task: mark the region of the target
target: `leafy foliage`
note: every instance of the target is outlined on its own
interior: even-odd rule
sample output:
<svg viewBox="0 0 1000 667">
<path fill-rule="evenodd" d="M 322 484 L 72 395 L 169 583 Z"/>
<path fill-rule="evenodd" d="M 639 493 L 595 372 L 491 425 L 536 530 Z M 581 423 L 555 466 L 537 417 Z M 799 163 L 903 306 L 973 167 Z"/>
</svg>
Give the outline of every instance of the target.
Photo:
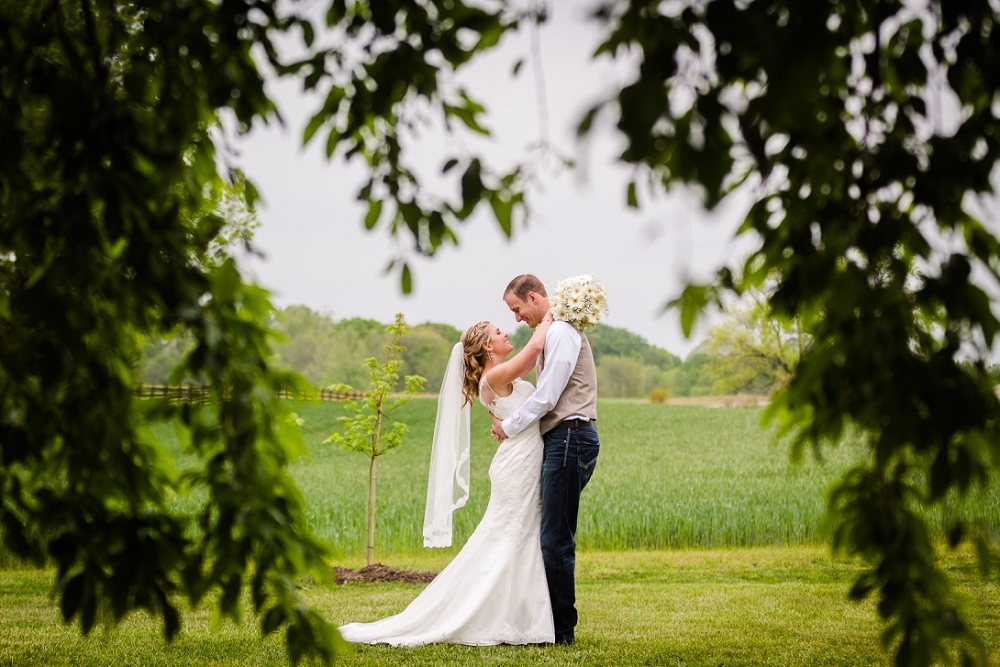
<svg viewBox="0 0 1000 667">
<path fill-rule="evenodd" d="M 867 433 L 870 455 L 844 477 L 831 499 L 836 547 L 867 558 L 872 566 L 852 591 L 859 598 L 878 592 L 878 612 L 887 623 L 886 644 L 895 648 L 897 665 L 922 665 L 949 658 L 949 645 L 970 663 L 984 660 L 934 558 L 935 542 L 917 508 L 940 506 L 951 493 L 966 494 L 975 485 L 995 478 L 1000 454 L 997 401 L 983 359 L 1000 326 L 973 270 L 1000 277 L 1000 242 L 967 205 L 967 195 L 993 192 L 989 178 L 1000 151 L 1000 127 L 995 110 L 1000 87 L 996 4 L 978 2 L 932 2 L 921 8 L 896 1 L 814 3 L 789 1 L 684 3 L 608 0 L 596 14 L 608 29 L 599 53 L 614 57 L 627 51 L 642 54 L 638 77 L 609 100 L 627 145 L 620 159 L 644 168 L 654 183 L 695 185 L 709 207 L 750 176 L 761 178 L 761 194 L 740 231 L 758 236 L 762 247 L 748 259 L 739 281 L 726 269 L 715 285 L 690 287 L 678 301 L 686 331 L 703 305 L 718 299 L 720 290 L 744 290 L 777 276 L 770 306 L 777 317 L 800 320 L 814 341 L 769 412 L 794 434 L 793 454 L 837 440 L 852 423 Z M 971 537 L 985 556 L 991 544 L 986 534 L 958 521 L 946 532 L 953 546 Z M 938 110 L 945 95 L 954 95 L 961 110 L 950 127 Z M 585 134 L 599 108 L 594 108 L 579 129 Z M 970 373 L 959 359 L 967 354 L 974 358 Z"/>
<path fill-rule="evenodd" d="M 248 592 L 265 634 L 283 629 L 293 663 L 310 653 L 330 662 L 337 642 L 336 630 L 300 599 L 294 584 L 302 576 L 328 577 L 327 550 L 307 528 L 300 496 L 285 467 L 302 449 L 297 431 L 286 426 L 277 392 L 302 386 L 294 376 L 275 372 L 268 363 L 270 335 L 266 325 L 272 310 L 263 291 L 245 284 L 224 250 L 240 237 L 227 235 L 225 214 L 235 214 L 230 191 L 240 188 L 245 212 L 252 210 L 257 194 L 234 173 L 228 185 L 219 173 L 210 130 L 223 109 L 244 128 L 273 112 L 252 49 L 274 62 L 273 36 L 300 23 L 276 16 L 274 3 L 54 1 L 0 4 L 0 254 L 0 513 L 5 550 L 55 566 L 54 590 L 64 619 L 89 632 L 99 617 L 118 621 L 137 608 L 161 616 L 167 640 L 179 631 L 178 604 L 210 598 L 222 616 L 238 617 L 240 595 Z M 140 405 L 134 396 L 135 366 L 142 338 L 158 339 L 182 329 L 192 346 L 175 376 L 204 377 L 211 387 L 214 402 L 205 406 Z M 144 424 L 161 419 L 175 421 L 198 465 L 193 475 L 177 476 L 171 460 Z M 169 510 L 170 498 L 190 493 L 207 499 L 193 514 Z"/>
<path fill-rule="evenodd" d="M 365 362 L 369 372 L 370 385 L 360 406 L 357 401 L 348 401 L 345 406 L 355 416 L 339 418 L 343 425 L 343 430 L 330 436 L 327 440 L 353 452 L 363 454 L 369 458 L 368 497 L 366 508 L 366 559 L 368 565 L 372 565 L 374 560 L 377 496 L 377 458 L 397 448 L 401 444 L 407 428 L 403 422 L 393 422 L 391 430 L 383 430 L 388 425 L 387 417 L 421 390 L 425 381 L 421 376 L 409 375 L 404 378 L 405 386 L 404 396 L 390 400 L 399 379 L 400 355 L 406 348 L 399 343 L 409 330 L 401 312 L 386 330 L 392 337 L 386 347 L 385 361 L 380 365 L 375 358 L 370 358 Z M 349 385 L 339 384 L 332 387 L 335 391 L 350 392 L 355 391 Z"/>
<path fill-rule="evenodd" d="M 318 140 L 324 133 L 326 156 L 361 157 L 371 175 L 357 196 L 369 206 L 364 225 L 371 230 L 385 219 L 393 236 L 408 231 L 417 253 L 431 255 L 444 243 L 457 243 L 454 225 L 468 219 L 481 204 L 488 204 L 503 231 L 509 236 L 516 221 L 525 217 L 523 185 L 526 176 L 519 167 L 505 174 L 493 174 L 479 157 L 468 155 L 449 158 L 442 167 L 443 174 L 459 168 L 460 199 L 451 201 L 431 195 L 404 161 L 399 130 L 419 125 L 428 110 L 441 117 L 449 128 L 455 122 L 478 134 L 490 134 L 482 124 L 483 107 L 446 76 L 467 63 L 477 54 L 495 45 L 506 32 L 515 29 L 524 16 L 500 6 L 449 0 L 360 0 L 331 0 L 325 18 L 326 26 L 339 38 L 335 47 L 312 49 L 305 58 L 278 69 L 281 74 L 301 73 L 306 90 L 316 89 L 322 82 L 331 84 L 323 104 L 305 127 L 304 142 Z M 404 258 L 396 257 L 388 267 L 399 270 L 402 292 L 409 293 L 412 288 L 412 272 Z M 312 27 L 304 38 L 312 45 Z"/>
</svg>

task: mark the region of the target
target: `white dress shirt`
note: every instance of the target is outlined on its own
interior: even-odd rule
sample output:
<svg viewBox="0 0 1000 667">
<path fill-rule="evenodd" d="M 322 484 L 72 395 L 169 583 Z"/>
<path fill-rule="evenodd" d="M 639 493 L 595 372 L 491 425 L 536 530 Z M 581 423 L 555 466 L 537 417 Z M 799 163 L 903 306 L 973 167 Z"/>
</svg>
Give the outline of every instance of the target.
<svg viewBox="0 0 1000 667">
<path fill-rule="evenodd" d="M 519 433 L 553 409 L 566 387 L 577 363 L 582 344 L 580 333 L 568 322 L 554 321 L 546 334 L 543 369 L 538 373 L 536 390 L 517 411 L 502 422 L 502 428 L 507 437 L 511 437 Z"/>
</svg>

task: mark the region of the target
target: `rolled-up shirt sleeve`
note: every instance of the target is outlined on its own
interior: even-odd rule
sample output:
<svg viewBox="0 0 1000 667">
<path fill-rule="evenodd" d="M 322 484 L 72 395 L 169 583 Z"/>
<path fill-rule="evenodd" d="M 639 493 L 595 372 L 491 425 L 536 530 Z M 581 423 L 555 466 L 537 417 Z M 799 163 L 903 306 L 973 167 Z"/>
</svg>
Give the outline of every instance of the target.
<svg viewBox="0 0 1000 667">
<path fill-rule="evenodd" d="M 568 322 L 558 321 L 552 324 L 547 333 L 544 349 L 544 368 L 538 375 L 536 390 L 514 414 L 501 422 L 505 434 L 510 437 L 519 433 L 553 409 L 567 385 L 578 360 L 582 343 L 578 332 Z"/>
</svg>

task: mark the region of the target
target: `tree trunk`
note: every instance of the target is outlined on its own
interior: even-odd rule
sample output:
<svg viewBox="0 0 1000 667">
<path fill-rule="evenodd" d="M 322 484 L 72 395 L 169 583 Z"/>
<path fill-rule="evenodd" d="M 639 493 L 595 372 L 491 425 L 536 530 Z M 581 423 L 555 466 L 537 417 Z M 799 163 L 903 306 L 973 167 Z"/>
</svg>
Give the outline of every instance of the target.
<svg viewBox="0 0 1000 667">
<path fill-rule="evenodd" d="M 374 545 L 375 523 L 376 497 L 376 484 L 377 472 L 376 468 L 377 456 L 372 456 L 370 462 L 369 478 L 368 501 L 366 516 L 366 564 L 371 566 L 374 562 Z"/>
</svg>

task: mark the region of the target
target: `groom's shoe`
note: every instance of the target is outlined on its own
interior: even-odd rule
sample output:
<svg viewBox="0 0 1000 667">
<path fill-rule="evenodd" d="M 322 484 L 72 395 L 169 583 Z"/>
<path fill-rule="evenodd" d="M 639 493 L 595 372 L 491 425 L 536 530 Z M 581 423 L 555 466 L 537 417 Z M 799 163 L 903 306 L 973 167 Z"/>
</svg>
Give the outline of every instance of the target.
<svg viewBox="0 0 1000 667">
<path fill-rule="evenodd" d="M 555 638 L 555 645 L 573 645 L 575 642 L 573 635 L 560 635 Z"/>
</svg>

